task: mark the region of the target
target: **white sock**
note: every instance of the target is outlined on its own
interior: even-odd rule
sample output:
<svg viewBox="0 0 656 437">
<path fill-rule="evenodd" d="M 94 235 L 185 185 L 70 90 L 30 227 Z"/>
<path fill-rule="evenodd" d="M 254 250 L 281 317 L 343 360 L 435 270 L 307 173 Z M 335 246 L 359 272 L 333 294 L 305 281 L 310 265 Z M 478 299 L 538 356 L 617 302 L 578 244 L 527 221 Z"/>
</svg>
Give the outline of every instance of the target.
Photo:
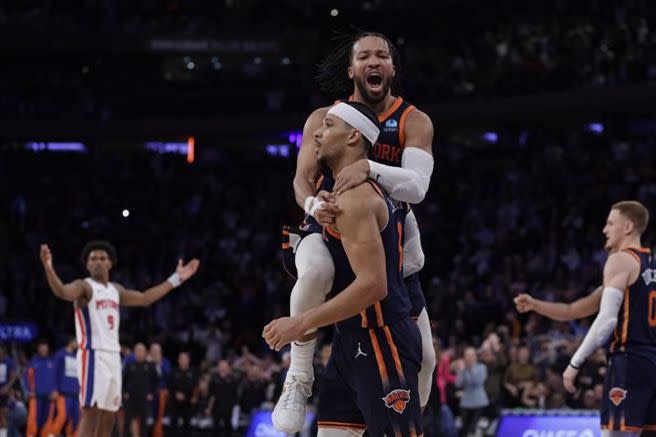
<svg viewBox="0 0 656 437">
<path fill-rule="evenodd" d="M 316 338 L 305 342 L 293 342 L 291 346 L 291 351 L 290 355 L 291 361 L 289 373 L 303 373 L 311 379 L 314 379 L 313 365 L 313 361 L 316 343 Z"/>
</svg>

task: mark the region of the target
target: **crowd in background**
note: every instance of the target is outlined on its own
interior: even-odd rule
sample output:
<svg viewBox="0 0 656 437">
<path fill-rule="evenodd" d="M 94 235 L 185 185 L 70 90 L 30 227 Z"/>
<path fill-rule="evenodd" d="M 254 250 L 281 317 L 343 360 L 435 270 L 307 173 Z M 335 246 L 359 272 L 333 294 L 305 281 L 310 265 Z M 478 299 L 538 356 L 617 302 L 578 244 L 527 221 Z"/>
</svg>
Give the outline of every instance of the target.
<svg viewBox="0 0 656 437">
<path fill-rule="evenodd" d="M 348 32 L 352 23 L 365 30 L 386 32 L 398 47 L 401 59 L 399 69 L 404 95 L 417 105 L 433 104 L 456 99 L 474 99 L 640 83 L 656 78 L 656 36 L 654 32 L 655 13 L 648 0 L 629 0 L 569 2 L 558 0 L 543 0 L 520 4 L 508 0 L 492 3 L 479 0 L 435 2 L 420 0 L 409 7 L 401 0 L 274 2 L 243 0 L 181 2 L 177 0 L 124 2 L 89 0 L 74 0 L 65 2 L 4 2 L 0 4 L 0 27 L 17 45 L 0 46 L 8 61 L 0 74 L 0 115 L 13 119 L 110 119 L 207 116 L 213 114 L 284 112 L 303 113 L 314 108 L 321 97 L 313 80 L 316 65 L 334 45 L 334 31 Z M 234 53 L 217 50 L 149 50 L 150 39 L 169 38 L 173 41 L 254 41 L 275 45 L 276 49 Z M 231 105 L 216 105 L 227 100 Z"/>
<path fill-rule="evenodd" d="M 218 377 L 233 374 L 235 391 L 231 401 L 240 408 L 229 423 L 244 426 L 252 409 L 271 407 L 281 387 L 289 357 L 271 352 L 261 340 L 261 328 L 272 319 L 286 314 L 292 281 L 283 271 L 280 258 L 280 225 L 299 223 L 303 213 L 293 201 L 291 181 L 296 159 L 268 155 L 265 150 L 243 151 L 210 147 L 199 148 L 197 162 L 189 166 L 182 157 L 137 150 L 127 153 L 90 145 L 88 154 L 65 155 L 6 150 L 0 163 L 0 280 L 0 320 L 34 320 L 53 348 L 61 347 L 73 330 L 73 305 L 56 299 L 48 289 L 38 258 L 39 243 L 47 242 L 54 253 L 54 266 L 65 282 L 86 275 L 78 255 L 85 241 L 101 237 L 111 240 L 118 249 L 118 263 L 111 273 L 112 281 L 140 290 L 167 279 L 179 258 L 200 257 L 201 269 L 193 279 L 151 307 L 121 310 L 121 343 L 126 346 L 125 357 L 136 343 L 159 344 L 174 369 L 181 353 L 187 353 L 194 374 L 192 420 L 194 428 L 225 422 L 234 409 L 224 405 L 221 417 L 209 402 Z M 623 131 L 589 132 L 582 129 L 552 132 L 526 131 L 517 143 L 467 145 L 437 138 L 437 166 L 427 198 L 415 208 L 427 262 L 420 276 L 427 299 L 435 337 L 438 363 L 432 399 L 427 414 L 427 436 L 435 435 L 437 427 L 453 430 L 452 413 L 465 427 L 481 418 L 493 419 L 501 408 L 598 408 L 606 362 L 601 350 L 583 366 L 578 379 L 579 392 L 572 396 L 563 390 L 561 374 L 591 320 L 557 323 L 534 314 L 519 315 L 511 302 L 520 291 L 553 301 L 572 301 L 599 286 L 605 256 L 601 230 L 612 202 L 635 198 L 652 209 L 656 199 L 654 168 L 656 147 L 652 136 Z M 33 349 L 15 344 L 9 351 L 19 370 L 28 365 Z M 321 356 L 330 352 L 321 348 L 317 351 L 317 384 L 321 384 Z M 653 248 L 654 236 L 649 227 L 642 245 Z M 325 329 L 320 344 L 329 342 L 332 331 Z"/>
</svg>

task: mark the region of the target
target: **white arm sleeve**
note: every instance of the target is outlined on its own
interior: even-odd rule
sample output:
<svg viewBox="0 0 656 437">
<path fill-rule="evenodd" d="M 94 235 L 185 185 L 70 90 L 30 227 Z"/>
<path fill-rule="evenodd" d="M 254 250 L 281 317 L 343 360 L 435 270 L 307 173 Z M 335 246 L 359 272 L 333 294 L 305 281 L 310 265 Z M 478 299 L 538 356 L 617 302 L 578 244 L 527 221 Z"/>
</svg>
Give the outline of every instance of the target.
<svg viewBox="0 0 656 437">
<path fill-rule="evenodd" d="M 425 257 L 423 252 L 417 220 L 412 210 L 410 210 L 406 216 L 404 224 L 403 263 L 403 275 L 406 277 L 421 270 L 424 265 Z"/>
<path fill-rule="evenodd" d="M 370 171 L 369 176 L 378 182 L 393 199 L 414 204 L 420 203 L 424 198 L 428 189 L 434 165 L 434 159 L 429 153 L 417 147 L 408 146 L 404 149 L 402 157 L 402 167 L 395 167 L 382 164 L 369 160 Z"/>
<path fill-rule="evenodd" d="M 603 346 L 610 337 L 617 324 L 618 315 L 623 301 L 624 295 L 622 291 L 616 288 L 610 287 L 605 287 L 602 293 L 602 297 L 599 312 L 582 343 L 572 358 L 571 363 L 576 368 L 580 367 L 589 355 L 590 355 L 597 349 Z"/>
</svg>

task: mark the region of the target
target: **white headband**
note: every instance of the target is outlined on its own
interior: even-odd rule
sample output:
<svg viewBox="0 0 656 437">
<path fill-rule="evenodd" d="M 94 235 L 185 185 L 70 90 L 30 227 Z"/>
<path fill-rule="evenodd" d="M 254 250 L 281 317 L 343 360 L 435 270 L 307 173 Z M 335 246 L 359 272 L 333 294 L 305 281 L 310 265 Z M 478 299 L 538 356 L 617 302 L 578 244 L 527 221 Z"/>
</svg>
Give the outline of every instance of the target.
<svg viewBox="0 0 656 437">
<path fill-rule="evenodd" d="M 332 107 L 327 114 L 333 114 L 340 118 L 355 128 L 370 141 L 372 145 L 375 143 L 380 132 L 378 127 L 368 118 L 363 114 L 352 106 L 342 102 L 340 102 Z"/>
</svg>

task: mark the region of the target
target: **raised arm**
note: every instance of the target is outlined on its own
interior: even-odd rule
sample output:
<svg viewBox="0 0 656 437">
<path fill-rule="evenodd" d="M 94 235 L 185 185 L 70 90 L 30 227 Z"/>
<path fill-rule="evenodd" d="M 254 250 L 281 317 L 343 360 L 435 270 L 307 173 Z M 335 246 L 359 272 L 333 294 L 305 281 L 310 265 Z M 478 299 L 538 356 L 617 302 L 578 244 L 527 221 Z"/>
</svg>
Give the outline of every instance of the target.
<svg viewBox="0 0 656 437">
<path fill-rule="evenodd" d="M 307 198 L 315 195 L 315 186 L 320 170 L 316 155 L 314 140 L 314 131 L 318 129 L 321 125 L 328 108 L 321 108 L 316 110 L 309 116 L 304 125 L 302 141 L 297 160 L 296 172 L 293 182 L 296 202 L 301 208 L 305 209 L 305 203 Z"/>
<path fill-rule="evenodd" d="M 134 290 L 128 290 L 119 284 L 115 284 L 119 292 L 120 304 L 127 306 L 148 306 L 162 298 L 175 288 L 187 280 L 196 273 L 199 263 L 199 259 L 193 259 L 185 265 L 179 260 L 175 273 L 170 276 L 167 280 L 155 286 L 150 288 L 143 292 Z"/>
<path fill-rule="evenodd" d="M 340 194 L 355 186 L 359 185 L 368 177 L 377 180 L 393 199 L 414 204 L 420 203 L 424 198 L 427 192 L 434 166 L 434 161 L 432 153 L 432 146 L 434 130 L 431 119 L 424 113 L 418 110 L 413 110 L 407 118 L 404 129 L 405 141 L 406 146 L 401 159 L 401 167 L 389 166 L 369 160 L 361 160 L 345 168 L 337 175 L 334 190 L 335 194 Z"/>
<path fill-rule="evenodd" d="M 534 311 L 551 319 L 558 321 L 567 321 L 585 318 L 598 312 L 601 300 L 603 286 L 600 286 L 588 295 L 573 302 L 569 303 L 553 303 L 537 299 L 527 294 L 521 294 L 514 299 L 517 310 L 521 313 L 530 311 Z"/>
<path fill-rule="evenodd" d="M 381 239 L 378 217 L 386 206 L 381 197 L 372 195 L 372 189 L 367 185 L 362 185 L 338 197 L 337 203 L 342 212 L 337 219 L 337 226 L 341 234 L 341 241 L 356 279 L 345 289 L 328 301 L 295 317 L 288 317 L 275 320 L 264 328 L 263 335 L 269 345 L 277 350 L 303 335 L 307 330 L 332 324 L 356 315 L 385 297 L 387 293 L 386 269 L 384 247 Z"/>
<path fill-rule="evenodd" d="M 572 393 L 575 393 L 574 381 L 580 367 L 592 353 L 607 342 L 617 324 L 618 316 L 624 297 L 624 291 L 637 277 L 639 270 L 639 265 L 633 257 L 625 252 L 619 252 L 609 256 L 604 269 L 604 287 L 599 312 L 580 346 L 572 358 L 569 365 L 562 376 L 565 388 Z"/>
<path fill-rule="evenodd" d="M 85 281 L 78 279 L 66 284 L 63 283 L 56 273 L 52 264 L 52 254 L 47 244 L 40 245 L 40 257 L 44 270 L 48 284 L 54 295 L 61 299 L 69 301 L 75 301 L 79 299 L 90 300 L 92 292 L 91 287 Z"/>
</svg>

